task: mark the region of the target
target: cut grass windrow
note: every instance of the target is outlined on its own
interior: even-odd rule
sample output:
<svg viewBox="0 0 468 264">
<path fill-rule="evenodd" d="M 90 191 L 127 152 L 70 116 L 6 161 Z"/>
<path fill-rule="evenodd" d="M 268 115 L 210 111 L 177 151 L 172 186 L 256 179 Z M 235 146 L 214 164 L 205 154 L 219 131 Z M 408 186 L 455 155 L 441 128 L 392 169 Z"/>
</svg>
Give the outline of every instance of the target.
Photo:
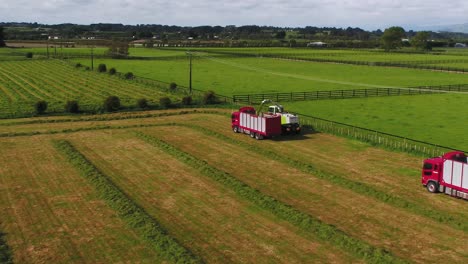
<svg viewBox="0 0 468 264">
<path fill-rule="evenodd" d="M 157 117 L 163 117 L 179 115 L 194 114 L 213 114 L 222 115 L 226 116 L 226 113 L 221 112 L 214 110 L 199 110 L 195 109 L 193 110 L 183 110 L 175 112 L 152 113 L 120 115 L 95 115 L 87 117 L 73 118 L 49 119 L 40 119 L 15 122 L 1 123 L 0 126 L 10 126 L 32 124 L 41 124 L 64 123 L 76 122 L 97 121 L 110 121 L 132 119 L 150 118 Z"/>
<path fill-rule="evenodd" d="M 174 124 L 181 126 L 191 128 L 206 135 L 215 137 L 228 143 L 240 146 L 248 150 L 293 167 L 309 174 L 360 194 L 375 198 L 380 201 L 399 208 L 402 208 L 411 212 L 431 219 L 437 222 L 449 225 L 451 227 L 467 232 L 468 230 L 468 222 L 464 218 L 446 214 L 442 212 L 416 204 L 404 199 L 378 190 L 367 184 L 360 182 L 351 180 L 344 177 L 324 172 L 315 168 L 313 164 L 306 163 L 277 153 L 276 152 L 240 141 L 234 139 L 203 127 L 190 124 Z"/>
<path fill-rule="evenodd" d="M 375 247 L 355 238 L 351 237 L 334 226 L 326 224 L 314 217 L 297 210 L 290 206 L 279 201 L 272 197 L 268 196 L 253 188 L 229 174 L 210 165 L 204 161 L 197 158 L 181 150 L 166 142 L 159 139 L 140 132 L 136 132 L 137 137 L 169 154 L 175 158 L 234 191 L 239 196 L 270 212 L 279 218 L 288 222 L 298 227 L 307 232 L 312 232 L 317 238 L 336 246 L 370 263 L 404 263 L 404 260 L 399 259 L 389 252 L 383 249 Z"/>
<path fill-rule="evenodd" d="M 54 141 L 54 146 L 65 155 L 66 159 L 79 171 L 81 175 L 92 183 L 100 195 L 118 214 L 125 222 L 152 245 L 155 250 L 163 257 L 175 263 L 202 263 L 202 260 L 187 249 L 182 246 L 173 238 L 169 235 L 161 225 L 142 208 L 130 198 L 116 185 L 96 167 L 69 142 L 65 140 Z"/>
<path fill-rule="evenodd" d="M 3 263 L 8 264 L 13 263 L 13 258 L 12 260 L 11 252 L 10 248 L 6 242 L 5 238 L 5 234 L 0 231 L 0 263 Z"/>
</svg>

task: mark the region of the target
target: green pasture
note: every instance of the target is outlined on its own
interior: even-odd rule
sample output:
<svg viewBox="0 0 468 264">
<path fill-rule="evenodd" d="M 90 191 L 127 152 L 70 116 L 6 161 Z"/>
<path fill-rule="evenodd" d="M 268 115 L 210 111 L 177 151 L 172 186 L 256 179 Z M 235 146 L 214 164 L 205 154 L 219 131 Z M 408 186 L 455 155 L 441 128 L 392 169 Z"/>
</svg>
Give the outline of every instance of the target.
<svg viewBox="0 0 468 264">
<path fill-rule="evenodd" d="M 193 60 L 192 82 L 194 88 L 202 90 L 213 90 L 220 94 L 227 95 L 255 93 L 316 91 L 323 90 L 357 89 L 379 87 L 402 87 L 428 85 L 463 84 L 468 83 L 468 75 L 435 71 L 388 67 L 375 67 L 339 64 L 281 60 L 268 58 L 222 58 L 207 56 L 195 56 Z M 168 82 L 174 82 L 183 86 L 189 86 L 189 60 L 181 58 L 177 60 L 129 60 L 95 59 L 95 65 L 102 63 L 106 64 L 108 68 L 114 67 L 120 72 L 132 72 L 137 76 Z M 72 59 L 75 63 L 79 62 L 85 65 L 90 65 L 90 61 L 82 59 Z"/>
<path fill-rule="evenodd" d="M 366 128 L 441 145 L 459 149 L 468 150 L 468 143 L 467 139 L 468 131 L 468 111 L 466 107 L 468 103 L 468 94 L 456 93 L 450 94 L 422 95 L 352 99 L 293 102 L 284 102 L 285 108 L 296 112 Z"/>
</svg>

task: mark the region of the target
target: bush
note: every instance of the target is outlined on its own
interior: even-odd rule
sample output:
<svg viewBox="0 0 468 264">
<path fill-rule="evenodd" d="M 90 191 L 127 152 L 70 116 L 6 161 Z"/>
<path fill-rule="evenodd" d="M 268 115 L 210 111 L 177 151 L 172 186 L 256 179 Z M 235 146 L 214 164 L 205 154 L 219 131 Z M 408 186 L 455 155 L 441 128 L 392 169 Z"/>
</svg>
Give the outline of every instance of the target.
<svg viewBox="0 0 468 264">
<path fill-rule="evenodd" d="M 177 88 L 177 84 L 173 82 L 172 81 L 169 85 L 169 89 L 172 91 L 175 91 Z"/>
<path fill-rule="evenodd" d="M 109 68 L 109 74 L 111 75 L 115 75 L 117 71 L 116 70 L 115 68 L 111 68 L 110 70 Z"/>
<path fill-rule="evenodd" d="M 214 91 L 208 90 L 210 91 L 205 92 L 203 99 L 203 104 L 213 104 L 217 103 L 217 99 L 216 95 Z"/>
<path fill-rule="evenodd" d="M 100 73 L 105 72 L 107 71 L 107 68 L 105 64 L 99 64 L 98 67 L 98 72 L 102 72 Z"/>
<path fill-rule="evenodd" d="M 77 68 L 81 68 L 82 66 L 82 64 L 80 63 L 76 63 L 75 67 Z"/>
<path fill-rule="evenodd" d="M 143 109 L 149 108 L 147 107 L 149 106 L 147 100 L 144 98 L 140 98 L 142 99 L 138 99 L 137 102 L 137 107 Z"/>
<path fill-rule="evenodd" d="M 192 97 L 190 96 L 186 96 L 182 98 L 182 104 L 185 105 L 190 105 L 192 102 Z"/>
<path fill-rule="evenodd" d="M 104 102 L 104 110 L 108 112 L 117 111 L 120 107 L 120 101 L 119 97 L 115 96 L 108 96 Z"/>
<path fill-rule="evenodd" d="M 45 113 L 46 109 L 47 111 L 48 103 L 45 101 L 41 100 L 41 101 L 36 102 L 35 107 L 35 111 L 37 114 L 41 114 Z"/>
<path fill-rule="evenodd" d="M 134 78 L 134 74 L 132 72 L 128 72 L 124 74 L 124 78 L 130 80 L 128 79 L 133 79 Z"/>
<path fill-rule="evenodd" d="M 78 113 L 79 111 L 79 105 L 77 101 L 67 101 L 66 105 L 65 106 L 65 111 L 69 113 Z"/>
<path fill-rule="evenodd" d="M 159 103 L 161 108 L 169 108 L 171 104 L 172 103 L 170 98 L 168 97 L 163 97 L 159 99 Z"/>
<path fill-rule="evenodd" d="M 33 58 L 33 53 L 31 52 L 27 52 L 26 54 L 26 58 Z"/>
</svg>

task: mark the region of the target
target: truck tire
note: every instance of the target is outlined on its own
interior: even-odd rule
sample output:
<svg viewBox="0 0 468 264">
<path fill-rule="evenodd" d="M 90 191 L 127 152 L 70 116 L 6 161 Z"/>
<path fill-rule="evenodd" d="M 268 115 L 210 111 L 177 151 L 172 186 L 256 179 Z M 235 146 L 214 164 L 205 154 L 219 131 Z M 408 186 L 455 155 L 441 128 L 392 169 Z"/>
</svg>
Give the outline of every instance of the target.
<svg viewBox="0 0 468 264">
<path fill-rule="evenodd" d="M 251 138 L 255 138 L 255 133 L 254 132 L 250 132 L 250 136 Z"/>
<path fill-rule="evenodd" d="M 257 140 L 262 140 L 263 139 L 263 135 L 262 135 L 258 133 L 257 134 L 256 132 L 255 137 Z"/>
<path fill-rule="evenodd" d="M 428 182 L 426 186 L 427 190 L 432 193 L 436 193 L 438 191 L 438 187 L 437 184 L 431 181 L 432 182 Z"/>
<path fill-rule="evenodd" d="M 235 133 L 239 133 L 239 128 L 236 126 L 234 126 L 233 131 Z"/>
</svg>

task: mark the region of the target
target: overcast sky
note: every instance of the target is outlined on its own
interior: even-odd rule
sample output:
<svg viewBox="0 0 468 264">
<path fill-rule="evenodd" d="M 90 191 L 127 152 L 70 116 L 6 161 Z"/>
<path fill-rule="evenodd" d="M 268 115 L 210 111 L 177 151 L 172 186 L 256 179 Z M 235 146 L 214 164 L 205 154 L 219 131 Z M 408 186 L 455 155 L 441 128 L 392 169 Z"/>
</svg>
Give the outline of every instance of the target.
<svg viewBox="0 0 468 264">
<path fill-rule="evenodd" d="M 417 29 L 422 26 L 461 24 L 468 22 L 468 0 L 362 0 L 358 1 L 344 0 L 324 0 L 320 1 L 312 0 L 270 0 L 266 1 L 252 0 L 199 0 L 195 1 L 181 0 L 23 0 L 0 0 L 0 22 L 34 22 L 50 24 L 71 23 L 81 24 L 102 23 L 147 24 L 157 24 L 187 26 L 214 25 L 263 25 L 291 27 L 300 26 L 360 27 L 368 30 L 383 29 L 389 26 L 402 26 L 406 29 Z"/>
</svg>

